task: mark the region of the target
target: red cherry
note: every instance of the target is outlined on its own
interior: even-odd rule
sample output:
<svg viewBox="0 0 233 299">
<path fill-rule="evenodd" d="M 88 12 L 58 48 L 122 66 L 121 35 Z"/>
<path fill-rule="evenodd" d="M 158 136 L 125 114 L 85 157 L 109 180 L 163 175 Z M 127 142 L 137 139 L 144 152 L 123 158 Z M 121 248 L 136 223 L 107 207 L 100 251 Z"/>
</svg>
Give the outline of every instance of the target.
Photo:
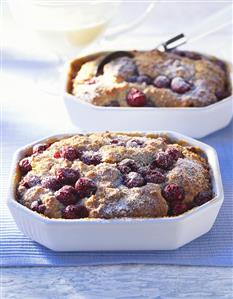
<svg viewBox="0 0 233 299">
<path fill-rule="evenodd" d="M 162 194 L 165 199 L 170 202 L 178 201 L 182 201 L 185 197 L 185 193 L 183 187 L 179 186 L 175 184 L 167 184 L 162 191 Z"/>
<path fill-rule="evenodd" d="M 146 184 L 146 183 L 144 179 L 141 174 L 134 172 L 130 172 L 130 173 L 126 175 L 124 179 L 124 183 L 128 188 L 139 187 L 140 187 Z"/>
<path fill-rule="evenodd" d="M 59 151 L 56 151 L 53 156 L 55 157 L 53 158 L 57 158 L 56 159 L 61 157 L 61 155 Z"/>
<path fill-rule="evenodd" d="M 184 78 L 178 77 L 176 77 L 172 79 L 171 83 L 171 87 L 172 91 L 177 92 L 175 93 L 183 94 L 191 89 L 191 84 L 183 79 Z"/>
<path fill-rule="evenodd" d="M 25 159 L 22 159 L 19 163 L 20 170 L 23 176 L 24 175 L 28 173 L 28 172 L 32 170 L 32 168 L 30 162 L 28 158 L 23 158 Z"/>
<path fill-rule="evenodd" d="M 87 178 L 81 178 L 76 182 L 75 187 L 76 191 L 79 198 L 89 197 L 94 194 L 96 193 L 97 189 L 96 183 L 92 180 Z"/>
<path fill-rule="evenodd" d="M 81 205 L 75 206 L 77 205 L 69 205 L 64 209 L 63 214 L 63 218 L 68 219 L 76 219 L 85 218 L 89 216 L 89 212 L 87 208 L 85 206 Z"/>
<path fill-rule="evenodd" d="M 136 107 L 140 107 L 145 106 L 146 102 L 146 97 L 144 93 L 139 90 L 135 88 L 132 88 L 129 92 L 127 96 L 127 102 L 129 106 Z"/>
<path fill-rule="evenodd" d="M 73 161 L 78 158 L 78 155 L 76 149 L 70 146 L 64 146 L 61 150 L 60 154 L 61 154 L 62 157 L 70 161 Z"/>
<path fill-rule="evenodd" d="M 62 187 L 62 188 L 55 192 L 55 196 L 57 200 L 61 202 L 62 204 L 67 205 L 73 204 L 78 202 L 77 193 L 74 187 L 67 185 L 66 185 Z"/>
</svg>

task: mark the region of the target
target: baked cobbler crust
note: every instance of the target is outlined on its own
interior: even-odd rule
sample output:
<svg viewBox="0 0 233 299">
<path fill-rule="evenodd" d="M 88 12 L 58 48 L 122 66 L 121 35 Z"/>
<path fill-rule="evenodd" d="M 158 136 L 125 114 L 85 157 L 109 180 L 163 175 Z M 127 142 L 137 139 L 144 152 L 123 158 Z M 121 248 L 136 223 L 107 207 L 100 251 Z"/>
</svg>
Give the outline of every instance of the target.
<svg viewBox="0 0 233 299">
<path fill-rule="evenodd" d="M 71 86 L 67 89 L 80 100 L 100 106 L 120 106 L 125 107 L 129 106 L 136 107 L 200 107 L 212 104 L 230 95 L 230 85 L 226 66 L 222 61 L 196 53 L 180 51 L 168 52 L 161 52 L 157 50 L 151 51 L 134 51 L 130 52 L 133 57 L 122 57 L 116 58 L 104 65 L 103 74 L 97 75 L 98 66 L 109 53 L 101 54 L 87 61 L 75 61 L 72 65 Z M 144 100 L 132 99 L 131 92 L 135 90 L 142 92 L 144 96 Z"/>
<path fill-rule="evenodd" d="M 25 206 L 49 218 L 63 218 L 67 219 L 82 218 L 103 218 L 108 219 L 126 217 L 162 217 L 179 215 L 192 208 L 212 199 L 211 184 L 208 162 L 200 150 L 182 142 L 172 141 L 164 135 L 143 134 L 135 133 L 117 133 L 103 132 L 67 137 L 57 141 L 35 146 L 28 155 L 19 162 L 20 178 L 16 189 L 18 201 Z"/>
</svg>

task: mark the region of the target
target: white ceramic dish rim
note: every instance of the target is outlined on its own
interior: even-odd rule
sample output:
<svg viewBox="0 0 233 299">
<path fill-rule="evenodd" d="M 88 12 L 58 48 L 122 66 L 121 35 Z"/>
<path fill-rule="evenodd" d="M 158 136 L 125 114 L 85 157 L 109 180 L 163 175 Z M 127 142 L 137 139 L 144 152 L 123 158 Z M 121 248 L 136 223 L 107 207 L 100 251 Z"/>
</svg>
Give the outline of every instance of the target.
<svg viewBox="0 0 233 299">
<path fill-rule="evenodd" d="M 67 91 L 68 75 L 71 65 L 72 62 L 79 59 L 93 55 L 95 55 L 107 52 L 111 52 L 111 50 L 106 50 L 108 51 L 95 52 L 87 53 L 84 55 L 80 55 L 70 60 L 64 65 L 63 80 L 64 84 L 63 85 L 63 93 L 67 96 L 83 105 L 86 105 L 96 110 L 104 110 L 135 111 L 135 106 L 133 110 L 132 107 L 112 107 L 98 106 L 88 102 L 79 99 Z M 233 92 L 231 95 L 215 103 L 202 107 L 136 107 L 137 111 L 139 110 L 142 111 L 154 110 L 173 111 L 206 111 L 210 109 L 214 109 L 219 106 L 224 104 L 229 101 L 233 101 Z M 223 61 L 228 65 L 229 77 L 231 85 L 231 89 L 232 88 L 233 82 L 233 67 L 232 62 L 224 59 L 218 58 Z M 204 52 L 200 53 L 203 54 L 207 56 L 211 56 L 211 55 Z"/>
<path fill-rule="evenodd" d="M 10 179 L 8 196 L 7 201 L 8 206 L 13 205 L 34 217 L 40 221 L 50 224 L 57 224 L 86 223 L 90 224 L 109 223 L 114 224 L 130 222 L 141 222 L 159 223 L 168 222 L 178 222 L 186 219 L 208 208 L 212 205 L 219 201 L 223 202 L 224 196 L 222 183 L 220 169 L 217 156 L 216 150 L 212 147 L 206 144 L 176 132 L 170 131 L 137 131 L 138 133 L 151 134 L 149 133 L 165 135 L 169 137 L 187 142 L 192 145 L 197 146 L 202 149 L 204 153 L 209 149 L 214 153 L 214 161 L 218 175 L 213 175 L 212 179 L 212 183 L 215 188 L 215 197 L 210 201 L 198 207 L 194 208 L 190 210 L 185 213 L 178 216 L 169 217 L 153 218 L 127 218 L 105 219 L 87 219 L 76 219 L 72 220 L 54 219 L 44 217 L 39 214 L 32 211 L 18 202 L 15 197 L 15 184 L 13 183 L 13 179 L 15 176 L 17 164 L 21 158 L 21 154 L 34 145 L 43 142 L 45 142 L 51 139 L 58 139 L 75 135 L 75 133 L 67 134 L 59 134 L 53 135 L 37 140 L 18 149 L 15 153 L 13 158 L 11 170 L 10 175 Z M 87 132 L 83 131 L 76 134 L 85 133 L 89 133 Z"/>
</svg>

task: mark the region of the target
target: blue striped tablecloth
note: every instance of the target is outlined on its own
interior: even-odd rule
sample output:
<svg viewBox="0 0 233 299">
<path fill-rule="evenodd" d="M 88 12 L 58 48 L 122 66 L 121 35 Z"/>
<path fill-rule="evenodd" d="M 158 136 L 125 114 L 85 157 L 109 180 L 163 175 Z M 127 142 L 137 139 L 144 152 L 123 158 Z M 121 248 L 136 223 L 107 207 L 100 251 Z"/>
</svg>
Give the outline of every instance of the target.
<svg viewBox="0 0 233 299">
<path fill-rule="evenodd" d="M 16 148 L 26 143 L 42 136 L 37 134 L 48 133 L 40 128 L 35 126 L 23 126 L 18 123 L 5 121 L 3 124 L 3 160 L 1 184 L 1 199 L 0 246 L 1 262 L 2 266 L 59 266 L 82 265 L 114 264 L 135 263 L 160 264 L 196 265 L 215 266 L 232 266 L 233 262 L 233 178 L 232 174 L 233 170 L 233 151 L 232 144 L 233 122 L 226 128 L 203 139 L 203 141 L 214 147 L 218 153 L 221 169 L 225 195 L 225 200 L 213 229 L 207 234 L 177 250 L 172 251 L 106 252 L 78 252 L 66 253 L 61 252 L 57 253 L 49 250 L 25 237 L 17 228 L 11 216 L 8 211 L 5 203 L 7 188 L 7 182 L 12 155 Z"/>
</svg>

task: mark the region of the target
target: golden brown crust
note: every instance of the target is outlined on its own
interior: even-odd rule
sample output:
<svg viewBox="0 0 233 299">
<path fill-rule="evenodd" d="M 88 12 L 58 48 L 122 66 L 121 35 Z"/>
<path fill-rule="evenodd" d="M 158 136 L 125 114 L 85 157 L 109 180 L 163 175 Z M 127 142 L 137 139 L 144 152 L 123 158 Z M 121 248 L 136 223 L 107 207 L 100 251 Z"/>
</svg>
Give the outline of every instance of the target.
<svg viewBox="0 0 233 299">
<path fill-rule="evenodd" d="M 111 106 L 118 105 L 123 107 L 128 105 L 126 98 L 129 91 L 133 88 L 140 90 L 146 95 L 148 106 L 167 107 L 195 107 L 206 106 L 214 103 L 220 99 L 229 95 L 229 80 L 225 69 L 218 64 L 215 60 L 199 55 L 200 59 L 192 59 L 188 57 L 182 56 L 178 52 L 174 53 L 163 53 L 155 50 L 143 52 L 137 51 L 132 52 L 135 58 L 121 57 L 112 61 L 105 65 L 103 75 L 95 76 L 99 63 L 105 56 L 105 54 L 95 59 L 82 64 L 75 76 L 73 82 L 72 94 L 81 100 L 100 106 Z M 134 74 L 135 71 L 139 75 L 147 75 L 153 79 L 160 75 L 165 75 L 171 80 L 176 77 L 181 77 L 191 84 L 193 88 L 182 94 L 175 92 L 170 88 L 158 88 L 151 84 L 127 82 L 127 78 Z"/>
<path fill-rule="evenodd" d="M 111 188 L 101 188 L 96 195 L 92 196 L 86 201 L 86 205 L 90 210 L 90 217 L 95 218 L 105 218 L 109 219 L 113 218 L 130 217 L 142 217 L 146 218 L 150 217 L 162 217 L 167 215 L 168 210 L 168 206 L 165 199 L 162 197 L 161 192 L 159 185 L 152 184 L 148 183 L 147 185 L 140 188 L 124 189 L 119 191 L 115 189 Z"/>
<path fill-rule="evenodd" d="M 55 177 L 58 169 L 65 168 L 79 170 L 80 176 L 90 179 L 96 183 L 97 187 L 97 191 L 95 194 L 85 198 L 81 201 L 90 211 L 89 217 L 94 218 L 141 217 L 162 217 L 168 215 L 169 208 L 169 204 L 162 195 L 162 191 L 165 185 L 174 183 L 182 187 L 185 192 L 184 203 L 192 202 L 197 194 L 202 191 L 211 190 L 210 174 L 209 173 L 207 160 L 199 154 L 197 150 L 182 142 L 178 143 L 170 141 L 165 135 L 161 136 L 151 134 L 131 133 L 106 133 L 96 133 L 84 135 L 77 135 L 62 139 L 51 144 L 47 149 L 40 153 L 34 154 L 29 157 L 32 169 L 27 174 L 22 176 L 17 187 L 17 192 L 21 203 L 30 209 L 33 202 L 38 201 L 44 205 L 43 215 L 52 218 L 61 218 L 65 206 L 56 197 L 55 191 L 49 189 L 41 185 L 41 181 L 48 177 Z M 125 176 L 119 168 L 117 164 L 126 159 L 133 160 L 137 166 L 137 170 L 152 167 L 156 154 L 168 152 L 171 149 L 176 149 L 180 156 L 172 162 L 174 163 L 166 169 L 158 169 L 164 177 L 164 181 L 160 183 L 153 183 L 149 181 L 141 186 L 129 187 L 124 183 Z M 77 152 L 88 153 L 97 153 L 101 158 L 101 162 L 96 165 L 87 165 L 80 157 L 71 161 L 63 157 L 56 158 L 54 155 L 66 146 L 74 148 Z M 24 183 L 36 177 L 38 182 L 29 187 Z"/>
</svg>

